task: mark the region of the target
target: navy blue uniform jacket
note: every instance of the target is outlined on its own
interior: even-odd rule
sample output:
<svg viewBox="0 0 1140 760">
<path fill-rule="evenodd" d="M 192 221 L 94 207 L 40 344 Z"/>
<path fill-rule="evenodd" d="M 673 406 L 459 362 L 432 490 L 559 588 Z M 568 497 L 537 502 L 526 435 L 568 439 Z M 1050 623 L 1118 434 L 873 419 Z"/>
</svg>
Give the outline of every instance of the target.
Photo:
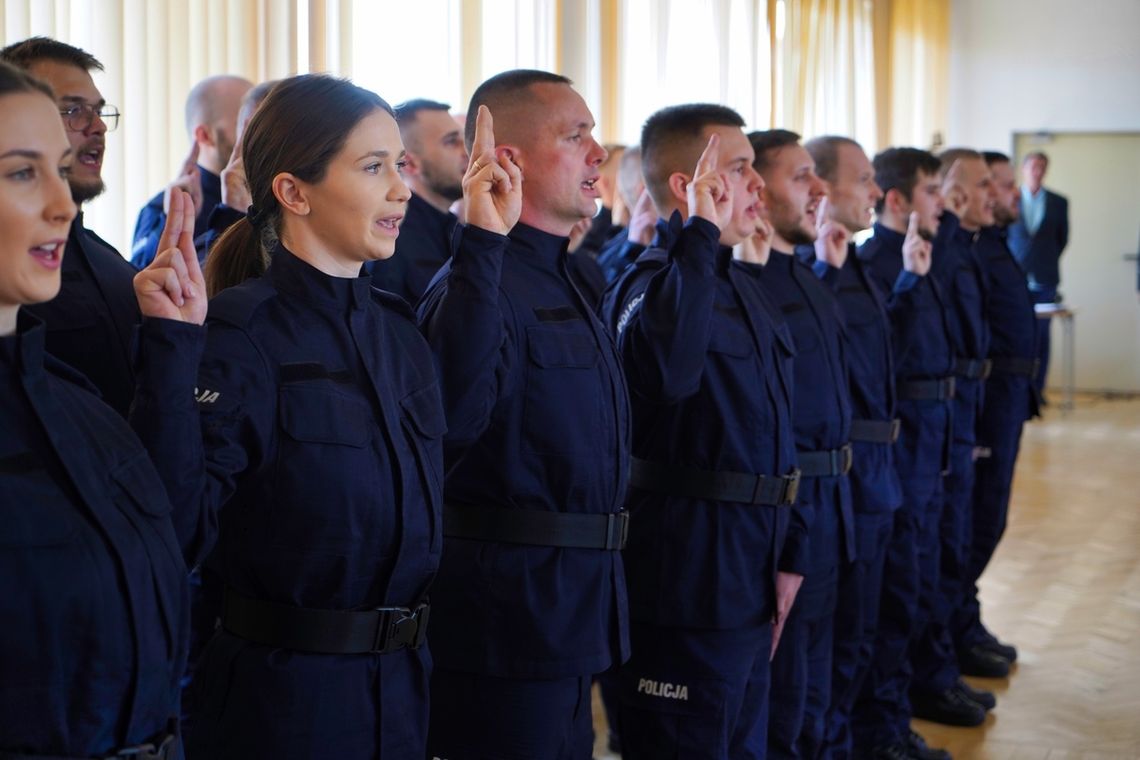
<svg viewBox="0 0 1140 760">
<path fill-rule="evenodd" d="M 1059 259 L 1067 245 L 1069 236 L 1068 200 L 1060 195 L 1045 189 L 1045 213 L 1036 234 L 1030 235 L 1024 221 L 1024 212 L 1009 228 L 1008 244 L 1014 256 L 1028 276 L 1030 283 L 1035 286 L 1056 288 L 1059 284 Z"/>
<path fill-rule="evenodd" d="M 410 304 L 414 306 L 425 291 L 432 279 L 451 254 L 451 238 L 458 218 L 449 212 L 442 212 L 412 192 L 396 243 L 395 252 L 392 257 L 372 263 L 371 268 L 374 286 L 401 296 Z"/>
<path fill-rule="evenodd" d="M 186 570 L 170 517 L 172 505 L 146 451 L 123 419 L 97 398 L 84 378 L 44 353 L 45 328 L 33 317 L 22 313 L 17 335 L 0 338 L 0 414 L 4 432 L 0 439 L 0 614 L 0 752 L 89 757 L 145 742 L 164 731 L 178 713 L 179 681 L 185 663 L 188 604 Z"/>
<path fill-rule="evenodd" d="M 853 418 L 865 420 L 892 420 L 896 410 L 895 380 L 891 343 L 891 331 L 884 292 L 855 251 L 855 245 L 851 242 L 843 268 L 837 269 L 815 259 L 813 246 L 798 247 L 797 253 L 835 294 L 843 317 L 846 330 L 846 357 Z M 894 464 L 893 446 L 888 443 L 853 441 L 854 459 L 849 475 L 856 512 L 869 514 L 893 511 L 902 504 L 902 491 Z"/>
<path fill-rule="evenodd" d="M 117 251 L 84 226 L 80 214 L 71 225 L 61 271 L 61 290 L 54 300 L 24 308 L 47 323 L 46 347 L 49 353 L 83 373 L 98 390 L 105 402 L 125 418 L 128 413 L 134 392 L 135 379 L 132 362 L 134 332 L 140 317 L 133 286 L 134 268 L 121 257 Z"/>
<path fill-rule="evenodd" d="M 624 379 L 614 342 L 574 287 L 567 272 L 566 239 L 518 223 L 507 238 L 472 226 L 459 226 L 455 254 L 420 302 L 420 319 L 440 368 L 447 421 L 445 495 L 449 504 L 508 509 L 585 513 L 615 513 L 623 507 L 627 485 L 631 417 Z M 628 656 L 627 598 L 621 558 L 617 551 L 529 546 L 449 538 L 433 593 L 432 646 L 437 665 L 448 669 L 514 678 L 557 678 L 602 672 Z"/>
<path fill-rule="evenodd" d="M 364 609 L 379 606 L 413 606 L 425 596 L 439 561 L 443 420 L 439 389 L 430 353 L 403 301 L 372 288 L 370 278 L 328 277 L 279 246 L 265 275 L 224 291 L 211 302 L 206 328 L 165 320 L 146 320 L 141 331 L 138 394 L 131 421 L 151 451 L 176 506 L 175 523 L 199 561 L 218 543 L 211 562 L 227 584 L 246 597 L 309 608 Z M 239 725 L 228 738 L 238 747 L 261 741 L 266 756 L 311 756 L 315 746 L 334 751 L 347 736 L 360 737 L 363 748 L 380 741 L 386 758 L 422 750 L 427 696 L 419 686 L 381 677 L 388 667 L 427 658 L 425 649 L 382 655 L 320 655 L 282 650 L 245 641 L 223 631 L 208 645 L 196 679 L 207 690 L 199 725 Z M 306 740 L 285 751 L 293 727 L 304 725 Z M 378 733 L 379 713 L 385 713 L 385 732 Z M 418 667 L 426 684 L 426 660 Z"/>
<path fill-rule="evenodd" d="M 730 249 L 718 249 L 719 229 L 709 221 L 693 217 L 671 244 L 659 238 L 608 290 L 603 309 L 607 324 L 621 324 L 618 340 L 630 388 L 634 420 L 634 455 L 665 466 L 776 476 L 787 474 L 795 467 L 795 445 L 792 427 L 792 340 L 788 329 L 751 270 L 756 266 L 732 261 Z M 628 504 L 631 514 L 629 542 L 623 556 L 629 581 L 631 616 L 640 622 L 689 628 L 732 628 L 761 625 L 771 620 L 775 574 L 791 509 L 667 495 L 633 488 Z"/>
<path fill-rule="evenodd" d="M 941 217 L 939 233 L 934 243 L 930 275 L 938 281 L 947 297 L 951 343 L 957 359 L 984 359 L 988 357 L 989 333 L 985 310 L 986 286 L 975 251 L 975 245 L 979 233 L 960 228 L 958 217 L 946 210 Z M 969 379 L 959 376 L 957 380 L 953 419 L 954 439 L 957 444 L 974 446 L 976 437 L 975 422 L 981 410 L 984 386 L 981 379 Z"/>
<path fill-rule="evenodd" d="M 139 212 L 132 240 L 131 263 L 140 270 L 150 264 L 158 253 L 157 247 L 166 221 L 166 214 L 163 206 L 165 190 L 152 197 Z M 194 234 L 195 238 L 205 233 L 208 228 L 208 221 L 214 208 L 221 203 L 221 177 L 198 165 L 202 195 L 201 207 L 196 210 L 196 216 Z"/>
<path fill-rule="evenodd" d="M 948 308 L 940 285 L 931 276 L 919 276 L 903 270 L 902 247 L 905 236 L 876 222 L 873 235 L 858 250 L 857 254 L 870 276 L 888 296 L 886 306 L 890 320 L 896 387 L 910 381 L 938 380 L 952 375 L 954 358 L 949 330 Z M 897 407 L 902 423 L 902 432 L 895 450 L 899 470 L 904 476 L 935 477 L 949 466 L 951 401 L 899 399 Z"/>
<path fill-rule="evenodd" d="M 834 295 L 816 276 L 810 268 L 792 254 L 773 249 L 760 277 L 771 299 L 787 321 L 795 344 L 793 420 L 797 450 L 807 452 L 837 449 L 848 442 L 852 412 L 847 376 L 842 316 Z M 802 574 L 810 567 L 828 566 L 828 558 L 808 557 L 808 537 L 815 521 L 834 521 L 846 558 L 854 559 L 854 524 L 849 480 L 845 477 L 806 477 L 801 483 L 797 504 L 793 512 L 785 557 L 781 559 L 781 569 Z"/>
<path fill-rule="evenodd" d="M 990 332 L 989 357 L 994 358 L 1015 358 L 1029 361 L 1035 358 L 1037 321 L 1032 297 L 1028 289 L 1024 275 L 1006 244 L 1006 228 L 996 227 L 983 228 L 977 242 L 977 256 L 986 284 L 986 317 Z M 1024 404 L 1025 420 L 1038 412 L 1036 394 L 1031 382 L 1026 379 L 1023 384 L 1020 380 L 1014 386 L 1026 385 L 1021 400 Z M 1003 373 L 995 372 L 987 382 L 987 386 Z"/>
</svg>

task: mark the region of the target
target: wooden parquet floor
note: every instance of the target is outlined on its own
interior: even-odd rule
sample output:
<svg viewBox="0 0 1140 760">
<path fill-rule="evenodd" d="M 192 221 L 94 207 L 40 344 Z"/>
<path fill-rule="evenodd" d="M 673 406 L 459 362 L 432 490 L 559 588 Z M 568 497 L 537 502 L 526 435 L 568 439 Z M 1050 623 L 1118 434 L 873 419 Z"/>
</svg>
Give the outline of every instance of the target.
<svg viewBox="0 0 1140 760">
<path fill-rule="evenodd" d="M 934 746 L 946 747 L 957 760 L 1133 760 L 1140 758 L 1140 400 L 1110 400 L 1078 396 L 1076 410 L 1064 416 L 1054 408 L 1026 428 L 1014 486 L 1009 529 L 982 581 L 983 616 L 991 630 L 1020 649 L 1020 660 L 1010 678 L 999 680 L 970 679 L 973 685 L 995 691 L 999 704 L 981 728 L 951 728 L 916 720 L 914 727 Z M 597 704 L 594 717 L 599 737 L 595 758 L 613 758 L 604 751 L 604 719 Z"/>
</svg>

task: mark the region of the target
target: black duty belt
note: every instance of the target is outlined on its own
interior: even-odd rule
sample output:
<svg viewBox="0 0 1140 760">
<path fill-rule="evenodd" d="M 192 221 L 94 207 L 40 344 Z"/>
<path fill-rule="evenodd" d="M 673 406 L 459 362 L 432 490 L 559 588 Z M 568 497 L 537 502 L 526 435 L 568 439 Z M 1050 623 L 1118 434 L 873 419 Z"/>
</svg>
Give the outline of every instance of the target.
<svg viewBox="0 0 1140 760">
<path fill-rule="evenodd" d="M 756 505 L 779 506 L 789 506 L 795 504 L 801 475 L 798 469 L 786 476 L 764 475 L 726 471 L 708 471 L 665 464 L 632 458 L 630 484 L 636 488 L 663 494 L 688 498 Z"/>
<path fill-rule="evenodd" d="M 954 375 L 967 379 L 984 379 L 988 377 L 992 368 L 992 362 L 988 359 L 979 359 L 959 358 L 955 360 L 954 369 Z"/>
<path fill-rule="evenodd" d="M 119 750 L 111 753 L 97 756 L 97 760 L 173 760 L 176 756 L 176 751 L 178 747 L 177 734 L 172 720 L 172 728 L 148 742 Z M 92 760 L 91 756 L 49 755 L 17 753 L 7 752 L 0 750 L 0 760 Z"/>
<path fill-rule="evenodd" d="M 853 419 L 851 423 L 850 440 L 855 441 L 874 443 L 895 443 L 900 435 L 901 422 L 898 418 L 889 420 Z"/>
<path fill-rule="evenodd" d="M 955 378 L 949 377 L 933 380 L 916 380 L 901 382 L 897 387 L 899 398 L 905 400 L 923 401 L 932 400 L 936 401 L 953 399 L 955 395 Z"/>
<path fill-rule="evenodd" d="M 465 505 L 445 504 L 443 512 L 444 520 L 443 534 L 447 537 L 549 547 L 595 549 L 616 551 L 624 548 L 628 533 L 628 513 L 624 510 L 616 513 L 598 514 L 562 513 L 494 507 L 490 508 Z"/>
<path fill-rule="evenodd" d="M 834 476 L 849 473 L 853 460 L 853 453 L 852 446 L 848 443 L 836 449 L 817 451 L 797 451 L 797 459 L 799 467 L 804 477 L 821 477 Z"/>
<path fill-rule="evenodd" d="M 228 587 L 224 596 L 221 622 L 224 629 L 237 636 L 265 645 L 301 651 L 330 654 L 387 654 L 407 648 L 416 649 L 424 643 L 431 605 L 424 601 L 413 608 L 399 607 L 381 607 L 363 610 L 335 610 L 304 608 L 246 597 Z"/>
<path fill-rule="evenodd" d="M 994 357 L 991 359 L 993 372 L 1006 374 L 1030 376 L 1031 377 L 1036 376 L 1039 368 L 1039 359 L 1035 358 L 1013 357 Z"/>
</svg>

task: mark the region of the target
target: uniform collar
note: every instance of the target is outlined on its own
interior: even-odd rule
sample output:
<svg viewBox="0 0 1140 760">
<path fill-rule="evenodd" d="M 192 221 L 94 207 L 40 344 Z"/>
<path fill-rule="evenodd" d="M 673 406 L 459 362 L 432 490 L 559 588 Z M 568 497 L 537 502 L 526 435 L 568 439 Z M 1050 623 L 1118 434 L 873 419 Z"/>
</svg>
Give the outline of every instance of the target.
<svg viewBox="0 0 1140 760">
<path fill-rule="evenodd" d="M 568 237 L 551 234 L 522 223 L 517 223 L 508 234 L 515 248 L 527 254 L 528 259 L 534 260 L 551 269 L 555 269 L 568 246 Z"/>
<path fill-rule="evenodd" d="M 16 370 L 22 375 L 28 375 L 35 369 L 43 366 L 46 330 L 42 321 L 24 309 L 20 309 L 17 315 L 17 326 L 15 334 L 0 338 L 0 363 L 9 371 Z"/>
<path fill-rule="evenodd" d="M 674 210 L 668 219 L 659 218 L 655 225 L 655 236 L 650 247 L 665 250 L 671 249 L 683 229 L 684 221 L 679 210 Z"/>
<path fill-rule="evenodd" d="M 320 306 L 339 309 L 349 308 L 356 309 L 364 308 L 371 300 L 371 278 L 363 269 L 360 276 L 352 278 L 330 276 L 322 272 L 295 255 L 279 242 L 271 253 L 271 263 L 266 274 L 278 290 L 300 297 Z"/>
<path fill-rule="evenodd" d="M 781 268 L 787 272 L 791 272 L 794 267 L 796 259 L 792 253 L 781 251 L 773 247 L 770 252 L 768 266 L 774 266 L 774 268 Z"/>
<path fill-rule="evenodd" d="M 204 197 L 221 199 L 221 181 L 220 176 L 199 165 L 198 167 L 200 174 L 200 183 Z M 203 209 L 199 209 L 200 214 Z"/>
</svg>

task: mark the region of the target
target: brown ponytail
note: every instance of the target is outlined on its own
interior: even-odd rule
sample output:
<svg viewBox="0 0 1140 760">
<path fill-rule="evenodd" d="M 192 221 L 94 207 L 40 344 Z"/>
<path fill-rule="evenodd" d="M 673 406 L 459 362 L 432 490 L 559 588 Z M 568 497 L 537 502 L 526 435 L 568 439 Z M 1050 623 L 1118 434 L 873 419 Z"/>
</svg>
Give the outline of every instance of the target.
<svg viewBox="0 0 1140 760">
<path fill-rule="evenodd" d="M 203 272 L 208 298 L 212 298 L 223 290 L 255 277 L 260 277 L 267 269 L 269 262 L 269 255 L 253 226 L 248 219 L 243 219 L 228 228 L 214 244 L 206 260 Z"/>
</svg>

